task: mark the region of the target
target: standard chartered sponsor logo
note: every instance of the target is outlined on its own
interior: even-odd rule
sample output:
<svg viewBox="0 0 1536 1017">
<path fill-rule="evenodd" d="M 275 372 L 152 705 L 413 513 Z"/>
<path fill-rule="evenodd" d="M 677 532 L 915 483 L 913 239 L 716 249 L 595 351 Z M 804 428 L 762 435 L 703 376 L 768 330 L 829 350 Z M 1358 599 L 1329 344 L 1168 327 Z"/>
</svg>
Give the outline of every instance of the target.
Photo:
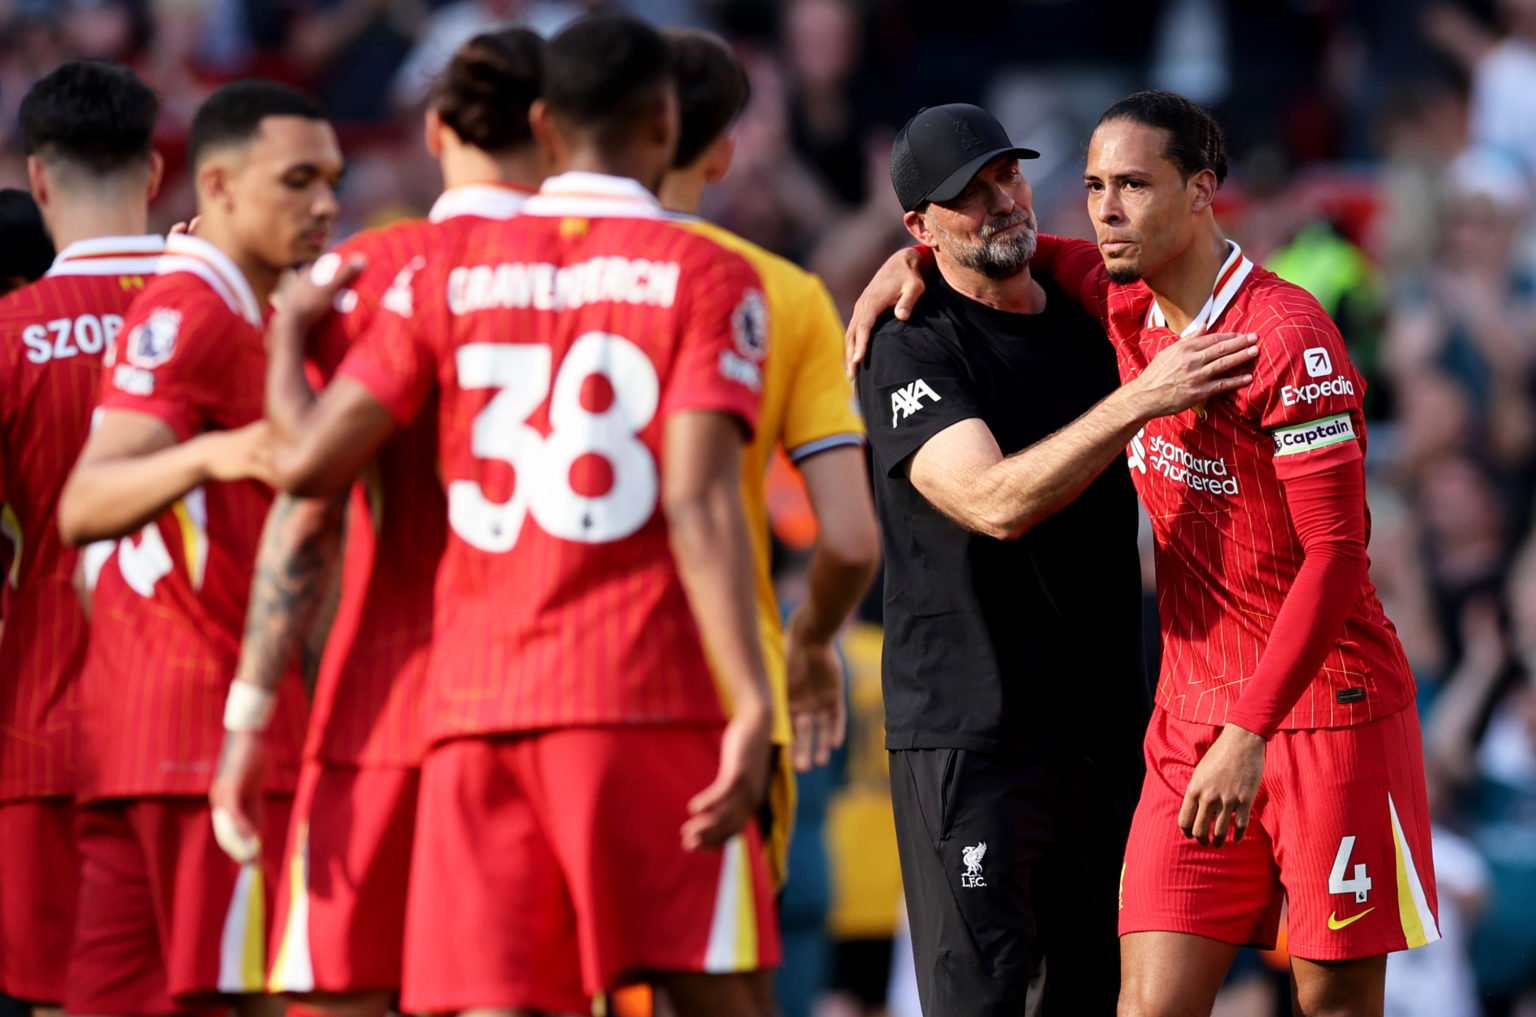
<svg viewBox="0 0 1536 1017">
<path fill-rule="evenodd" d="M 1321 399 L 1338 396 L 1353 395 L 1357 392 L 1352 381 L 1344 376 L 1338 376 L 1329 380 L 1296 386 L 1288 385 L 1281 387 L 1282 404 L 1289 406 L 1314 403 Z"/>
<path fill-rule="evenodd" d="M 1182 484 L 1193 490 L 1231 496 L 1239 494 L 1239 482 L 1232 473 L 1224 457 L 1207 458 L 1198 456 L 1158 435 L 1147 437 L 1143 428 L 1132 440 L 1128 455 L 1128 466 L 1143 473 L 1155 472 L 1175 483 Z"/>
<path fill-rule="evenodd" d="M 1335 445 L 1345 441 L 1355 440 L 1356 436 L 1351 419 L 1347 413 L 1328 417 L 1272 431 L 1276 456 L 1293 455 Z"/>
</svg>

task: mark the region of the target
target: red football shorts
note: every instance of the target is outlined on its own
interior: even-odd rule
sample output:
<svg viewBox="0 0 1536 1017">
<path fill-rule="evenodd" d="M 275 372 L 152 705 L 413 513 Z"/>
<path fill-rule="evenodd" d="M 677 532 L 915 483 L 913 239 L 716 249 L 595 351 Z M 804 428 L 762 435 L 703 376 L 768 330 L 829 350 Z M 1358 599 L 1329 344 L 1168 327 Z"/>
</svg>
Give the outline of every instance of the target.
<svg viewBox="0 0 1536 1017">
<path fill-rule="evenodd" d="M 157 797 L 101 802 L 78 807 L 76 830 L 82 871 L 74 941 L 64 1002 L 70 1014 L 161 1015 L 217 1002 L 221 995 L 264 991 L 267 929 L 275 867 L 268 861 L 238 866 L 216 845 L 207 800 L 184 797 Z M 270 796 L 264 805 L 263 845 L 282 845 L 292 801 L 289 796 Z"/>
<path fill-rule="evenodd" d="M 1167 931 L 1194 934 L 1229 943 L 1274 947 L 1282 899 L 1287 903 L 1289 950 L 1294 957 L 1321 961 L 1360 958 L 1416 947 L 1439 939 L 1421 739 L 1416 710 L 1410 708 L 1371 723 L 1347 728 L 1280 731 L 1267 744 L 1263 779 L 1243 842 L 1206 847 L 1183 835 L 1176 822 L 1194 767 L 1221 731 L 1216 727 L 1185 722 L 1156 709 L 1146 740 L 1147 775 L 1129 836 L 1121 885 L 1120 933 Z"/>
<path fill-rule="evenodd" d="M 63 999 L 68 958 L 74 927 L 79 864 L 75 846 L 73 801 L 65 796 L 0 803 L 0 992 L 35 1004 L 57 1006 Z"/>
<path fill-rule="evenodd" d="M 406 935 L 403 1011 L 420 1013 L 497 1006 L 586 1012 L 587 998 L 654 971 L 725 973 L 750 971 L 778 964 L 779 947 L 769 881 L 756 822 L 719 850 L 684 851 L 680 834 L 690 799 L 715 779 L 720 749 L 719 728 L 639 726 L 556 730 L 523 736 L 459 739 L 434 747 L 424 761 Z"/>
<path fill-rule="evenodd" d="M 308 760 L 301 771 L 290 833 L 278 887 L 268 987 L 273 992 L 349 992 L 400 989 L 404 920 L 419 776 L 415 768 L 359 768 Z"/>
</svg>

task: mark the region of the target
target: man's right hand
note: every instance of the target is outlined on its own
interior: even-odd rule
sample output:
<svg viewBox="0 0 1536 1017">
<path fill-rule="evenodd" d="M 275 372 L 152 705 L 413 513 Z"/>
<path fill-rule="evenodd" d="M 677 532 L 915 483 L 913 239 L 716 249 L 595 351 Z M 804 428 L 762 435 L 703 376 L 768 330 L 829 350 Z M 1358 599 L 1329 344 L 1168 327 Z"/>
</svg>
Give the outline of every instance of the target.
<svg viewBox="0 0 1536 1017">
<path fill-rule="evenodd" d="M 1213 397 L 1242 387 L 1252 381 L 1252 364 L 1258 352 L 1257 338 L 1254 334 L 1214 333 L 1182 338 L 1160 352 L 1139 376 L 1127 383 L 1121 391 L 1135 399 L 1139 415 L 1149 420 L 1178 412 L 1203 403 Z"/>
<path fill-rule="evenodd" d="M 885 311 L 894 307 L 895 318 L 906 321 L 926 287 L 921 272 L 931 258 L 916 248 L 909 247 L 897 252 L 888 258 L 857 300 L 845 332 L 845 369 L 850 379 L 865 356 L 876 322 Z"/>
</svg>

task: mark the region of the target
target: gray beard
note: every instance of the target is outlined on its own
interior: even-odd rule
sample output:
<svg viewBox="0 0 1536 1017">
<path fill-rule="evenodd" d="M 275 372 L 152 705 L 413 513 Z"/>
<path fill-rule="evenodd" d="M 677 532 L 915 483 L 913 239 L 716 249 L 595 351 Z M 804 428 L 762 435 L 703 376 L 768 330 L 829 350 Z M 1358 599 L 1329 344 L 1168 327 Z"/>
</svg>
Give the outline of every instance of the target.
<svg viewBox="0 0 1536 1017">
<path fill-rule="evenodd" d="M 1026 270 L 1037 248 L 1037 233 L 1031 228 L 1015 234 L 999 238 L 983 238 L 973 246 L 968 246 L 954 253 L 955 260 L 961 265 L 994 279 L 1004 279 L 1013 277 Z"/>
</svg>

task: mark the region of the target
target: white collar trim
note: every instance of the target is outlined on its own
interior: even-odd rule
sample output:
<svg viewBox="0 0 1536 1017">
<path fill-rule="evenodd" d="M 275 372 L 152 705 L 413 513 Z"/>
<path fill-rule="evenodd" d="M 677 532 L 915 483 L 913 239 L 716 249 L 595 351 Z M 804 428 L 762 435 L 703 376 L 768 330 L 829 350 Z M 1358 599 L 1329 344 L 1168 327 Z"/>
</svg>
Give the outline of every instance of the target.
<svg viewBox="0 0 1536 1017">
<path fill-rule="evenodd" d="M 470 184 L 446 190 L 434 203 L 429 213 L 429 221 L 436 223 L 462 216 L 471 216 L 501 220 L 510 219 L 520 214 L 532 195 L 524 191 L 510 187 L 485 184 Z"/>
<path fill-rule="evenodd" d="M 1218 272 L 1212 292 L 1205 304 L 1181 332 L 1181 338 L 1200 334 L 1210 329 L 1224 312 L 1254 267 L 1253 263 L 1244 256 L 1240 247 L 1236 242 L 1228 240 L 1229 254 Z M 1166 318 L 1158 302 L 1154 298 L 1148 312 L 1147 323 L 1149 327 L 1161 328 L 1166 326 Z"/>
<path fill-rule="evenodd" d="M 569 172 L 546 179 L 539 192 L 523 206 L 526 215 L 662 219 L 667 216 L 656 196 L 634 179 L 605 174 L 585 172 Z"/>
<path fill-rule="evenodd" d="M 232 310 L 243 317 L 255 327 L 261 328 L 263 324 L 262 308 L 243 273 L 223 251 L 205 240 L 190 235 L 175 235 L 168 238 L 166 245 L 166 256 L 162 261 L 160 271 L 164 274 L 181 271 L 197 275 L 221 296 Z"/>
<path fill-rule="evenodd" d="M 158 263 L 166 248 L 166 239 L 158 234 L 148 235 L 95 237 L 74 242 L 58 253 L 46 274 L 47 277 L 68 276 L 133 275 L 154 274 L 158 268 Z"/>
</svg>

